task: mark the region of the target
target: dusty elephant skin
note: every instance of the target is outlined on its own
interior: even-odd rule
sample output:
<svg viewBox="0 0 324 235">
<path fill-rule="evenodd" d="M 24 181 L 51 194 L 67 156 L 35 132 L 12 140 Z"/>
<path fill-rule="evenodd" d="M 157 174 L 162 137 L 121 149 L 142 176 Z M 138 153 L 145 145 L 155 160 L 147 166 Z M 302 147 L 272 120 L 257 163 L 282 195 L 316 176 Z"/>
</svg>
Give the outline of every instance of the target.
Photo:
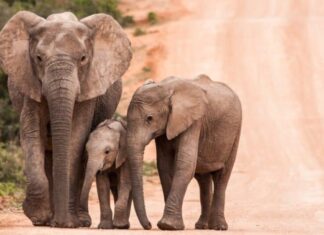
<svg viewBox="0 0 324 235">
<path fill-rule="evenodd" d="M 233 91 L 223 83 L 215 82 L 205 75 L 201 75 L 193 80 L 187 80 L 171 77 L 157 83 L 148 83 L 139 88 L 135 93 L 128 108 L 127 117 L 128 128 L 127 135 L 127 144 L 132 183 L 134 204 L 137 215 L 144 229 L 150 229 L 151 225 L 147 217 L 144 203 L 142 171 L 144 147 L 153 139 L 155 139 L 157 150 L 157 161 L 159 176 L 161 181 L 165 203 L 163 218 L 158 223 L 159 228 L 165 230 L 180 230 L 185 228 L 182 217 L 182 209 L 183 199 L 188 185 L 193 176 L 197 179 L 200 188 L 201 214 L 196 224 L 196 229 L 204 229 L 227 230 L 228 226 L 224 216 L 225 192 L 236 156 L 241 127 L 241 107 L 239 99 Z"/>
<path fill-rule="evenodd" d="M 81 217 L 82 223 L 87 227 L 91 225 L 91 219 L 88 213 L 88 198 L 91 185 L 95 177 L 96 180 L 100 206 L 100 223 L 97 228 L 104 229 L 110 229 L 114 228 L 125 229 L 129 229 L 129 219 L 132 199 L 131 196 L 131 185 L 129 168 L 127 160 L 126 137 L 126 128 L 125 124 L 119 121 L 109 119 L 97 125 L 99 126 L 92 132 L 86 145 L 86 148 L 88 156 L 85 178 L 81 194 L 80 207 L 84 212 Z M 112 211 L 110 207 L 110 191 L 112 192 L 115 203 L 114 218 L 113 220 Z"/>
<path fill-rule="evenodd" d="M 130 43 L 122 29 L 112 17 L 104 14 L 98 14 L 87 17 L 79 21 L 71 12 L 51 15 L 45 19 L 25 10 L 16 14 L 9 20 L 0 33 L 0 64 L 9 77 L 8 87 L 12 102 L 16 109 L 20 113 L 21 143 L 26 159 L 25 173 L 28 181 L 26 196 L 23 206 L 24 213 L 30 218 L 34 225 L 50 225 L 58 227 L 79 227 L 78 210 L 79 199 L 82 183 L 82 161 L 85 142 L 91 129 L 103 120 L 112 116 L 120 99 L 122 88 L 121 77 L 128 67 L 131 57 Z"/>
</svg>

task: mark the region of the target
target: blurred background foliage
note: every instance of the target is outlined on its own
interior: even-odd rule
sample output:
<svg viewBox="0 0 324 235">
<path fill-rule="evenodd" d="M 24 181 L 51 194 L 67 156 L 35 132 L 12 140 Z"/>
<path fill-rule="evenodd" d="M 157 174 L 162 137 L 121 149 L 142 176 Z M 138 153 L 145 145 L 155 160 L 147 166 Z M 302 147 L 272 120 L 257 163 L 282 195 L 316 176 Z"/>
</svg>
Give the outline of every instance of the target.
<svg viewBox="0 0 324 235">
<path fill-rule="evenodd" d="M 130 16 L 123 16 L 118 7 L 118 0 L 43 0 L 45 1 L 37 0 L 0 0 L 0 27 L 2 28 L 8 19 L 15 13 L 20 10 L 28 10 L 38 14 L 43 17 L 46 17 L 51 14 L 60 12 L 69 11 L 75 13 L 78 18 L 82 18 L 89 15 L 97 13 L 106 13 L 112 15 L 121 25 L 125 27 L 130 26 L 134 24 L 133 18 Z"/>
<path fill-rule="evenodd" d="M 19 117 L 11 105 L 7 88 L 7 77 L 0 68 L 0 197 L 14 197 L 20 200 L 22 197 L 20 192 L 22 191 L 25 181 L 23 173 L 23 156 L 19 144 Z M 89 15 L 97 13 L 106 13 L 112 15 L 123 27 L 134 26 L 133 16 L 125 16 L 118 10 L 118 0 L 46 0 L 42 1 L 38 0 L 0 0 L 0 30 L 2 28 L 12 15 L 21 10 L 29 10 L 43 17 L 47 17 L 49 14 L 67 11 L 70 11 L 77 15 L 78 18 L 82 18 Z M 0 211 L 3 206 L 1 206 L 2 202 L 0 198 Z"/>
</svg>

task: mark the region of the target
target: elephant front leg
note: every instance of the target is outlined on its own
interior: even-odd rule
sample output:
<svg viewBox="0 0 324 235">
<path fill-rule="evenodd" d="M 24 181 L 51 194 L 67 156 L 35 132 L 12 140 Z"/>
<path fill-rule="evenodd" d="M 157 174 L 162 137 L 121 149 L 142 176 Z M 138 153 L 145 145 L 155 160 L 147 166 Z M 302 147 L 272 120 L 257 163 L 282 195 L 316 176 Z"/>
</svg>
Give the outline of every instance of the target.
<svg viewBox="0 0 324 235">
<path fill-rule="evenodd" d="M 85 224 L 80 224 L 80 220 L 83 221 L 88 217 L 88 222 L 91 223 L 90 217 L 88 215 L 87 207 L 86 207 L 80 208 L 80 196 L 83 182 L 84 178 L 85 164 L 84 154 L 85 144 L 91 129 L 93 115 L 94 109 L 94 100 L 84 102 L 75 104 L 73 119 L 71 138 L 71 145 L 69 157 L 70 157 L 70 185 L 69 189 L 70 194 L 69 203 L 69 211 L 71 215 L 73 223 L 77 225 L 85 226 Z M 81 210 L 82 212 L 80 215 L 78 214 Z M 87 210 L 85 212 L 84 208 Z"/>
<path fill-rule="evenodd" d="M 50 204 L 49 185 L 45 171 L 45 153 L 42 137 L 45 135 L 42 135 L 43 128 L 42 123 L 43 123 L 40 119 L 40 105 L 32 100 L 25 98 L 23 107 L 20 118 L 20 128 L 21 144 L 25 157 L 25 173 L 27 180 L 26 198 L 23 203 L 23 209 L 25 214 L 32 222 L 36 226 L 40 226 L 49 225 L 52 215 Z"/>
<path fill-rule="evenodd" d="M 115 206 L 115 210 L 113 224 L 114 228 L 123 229 L 127 229 L 130 227 L 129 220 L 131 204 L 132 199 L 131 194 L 131 184 L 129 172 L 129 168 L 127 162 L 121 167 L 120 172 L 118 184 L 118 199 L 116 202 Z"/>
<path fill-rule="evenodd" d="M 200 124 L 196 123 L 186 130 L 187 131 L 179 136 L 178 150 L 176 156 L 174 174 L 172 181 L 171 189 L 168 195 L 162 219 L 158 223 L 158 227 L 163 230 L 184 230 L 184 225 L 182 215 L 182 208 L 184 196 L 188 185 L 191 179 L 193 178 L 196 166 L 198 149 L 198 145 L 200 129 Z"/>
<path fill-rule="evenodd" d="M 100 219 L 100 223 L 98 226 L 99 229 L 113 229 L 112 212 L 110 205 L 110 183 L 107 175 L 104 171 L 104 173 L 99 172 L 96 177 L 97 189 L 99 199 L 100 207 L 100 214 L 101 212 Z"/>
<path fill-rule="evenodd" d="M 164 201 L 166 202 L 170 191 L 171 189 L 173 174 L 174 164 L 174 152 L 171 147 L 165 135 L 156 138 L 157 158 L 157 166 L 158 172 L 162 187 L 164 197 Z"/>
</svg>

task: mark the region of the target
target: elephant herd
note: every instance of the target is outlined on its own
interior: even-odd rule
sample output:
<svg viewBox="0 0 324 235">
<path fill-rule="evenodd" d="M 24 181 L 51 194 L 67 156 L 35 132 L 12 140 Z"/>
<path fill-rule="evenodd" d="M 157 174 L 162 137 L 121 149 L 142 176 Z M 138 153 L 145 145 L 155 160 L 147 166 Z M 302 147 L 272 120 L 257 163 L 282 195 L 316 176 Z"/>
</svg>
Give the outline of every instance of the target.
<svg viewBox="0 0 324 235">
<path fill-rule="evenodd" d="M 242 115 L 240 102 L 236 94 L 225 84 L 213 81 L 205 75 L 201 75 L 194 79 L 185 79 L 170 77 L 158 82 L 147 82 L 137 89 L 132 98 L 128 108 L 126 120 L 112 118 L 122 95 L 122 76 L 129 67 L 132 56 L 131 44 L 126 34 L 120 26 L 111 16 L 104 14 L 97 14 L 78 20 L 75 15 L 69 12 L 50 15 L 45 19 L 31 12 L 21 10 L 9 20 L 0 33 L 0 66 L 8 75 L 8 87 L 10 98 L 15 109 L 20 115 L 20 140 L 25 158 L 25 173 L 27 180 L 26 196 L 23 205 L 23 211 L 34 225 L 72 228 L 77 227 L 90 227 L 91 221 L 88 210 L 88 197 L 92 182 L 96 179 L 101 214 L 99 228 L 129 228 L 129 217 L 132 200 L 138 218 L 144 229 L 150 229 L 151 225 L 146 214 L 143 191 L 143 153 L 146 145 L 154 139 L 156 144 L 157 166 L 163 192 L 165 205 L 163 215 L 158 224 L 159 228 L 165 230 L 183 230 L 182 205 L 187 186 L 193 177 L 198 181 L 200 192 L 201 214 L 195 226 L 196 229 L 227 230 L 228 226 L 224 216 L 225 191 L 235 161 L 240 135 Z M 115 202 L 114 214 L 110 207 L 110 191 Z"/>
</svg>

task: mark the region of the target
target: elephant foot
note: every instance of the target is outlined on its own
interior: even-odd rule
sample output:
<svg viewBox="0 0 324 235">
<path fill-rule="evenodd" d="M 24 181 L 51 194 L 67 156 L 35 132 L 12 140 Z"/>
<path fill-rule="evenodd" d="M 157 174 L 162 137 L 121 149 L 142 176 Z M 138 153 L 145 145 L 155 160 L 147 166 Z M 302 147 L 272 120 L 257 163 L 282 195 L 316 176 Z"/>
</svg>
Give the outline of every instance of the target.
<svg viewBox="0 0 324 235">
<path fill-rule="evenodd" d="M 209 229 L 220 230 L 226 230 L 228 229 L 228 225 L 224 217 L 223 216 L 219 216 L 209 221 L 208 227 Z"/>
<path fill-rule="evenodd" d="M 195 225 L 195 229 L 208 229 L 208 219 L 204 218 L 201 216 L 200 217 L 198 221 L 197 221 Z"/>
<path fill-rule="evenodd" d="M 52 212 L 49 206 L 49 201 L 47 205 L 47 203 L 43 201 L 37 201 L 37 203 L 33 201 L 28 198 L 26 198 L 23 203 L 23 210 L 25 215 L 31 220 L 33 225 L 36 226 L 49 226 L 52 216 Z"/>
<path fill-rule="evenodd" d="M 164 215 L 160 221 L 159 221 L 157 225 L 159 229 L 164 230 L 182 230 L 184 229 L 184 225 L 183 220 L 181 216 L 165 215 Z"/>
<path fill-rule="evenodd" d="M 113 222 L 113 227 L 119 229 L 129 229 L 130 226 L 129 221 L 129 220 L 126 215 L 127 215 L 127 208 L 124 208 L 118 209 L 118 205 L 116 205 L 115 210 L 115 212 Z"/>
<path fill-rule="evenodd" d="M 80 227 L 90 227 L 92 222 L 91 218 L 89 214 L 90 213 L 83 211 L 85 212 L 79 212 L 79 217 Z"/>
<path fill-rule="evenodd" d="M 126 220 L 116 220 L 114 219 L 113 223 L 113 227 L 117 229 L 129 229 L 130 225 L 130 223 Z"/>
<path fill-rule="evenodd" d="M 66 228 L 75 228 L 80 227 L 80 223 L 77 216 L 75 215 L 69 215 L 67 218 L 63 216 L 54 216 L 54 217 L 51 222 L 51 226 L 53 227 Z"/>
<path fill-rule="evenodd" d="M 111 220 L 101 220 L 98 226 L 98 229 L 113 229 L 113 224 Z"/>
</svg>

